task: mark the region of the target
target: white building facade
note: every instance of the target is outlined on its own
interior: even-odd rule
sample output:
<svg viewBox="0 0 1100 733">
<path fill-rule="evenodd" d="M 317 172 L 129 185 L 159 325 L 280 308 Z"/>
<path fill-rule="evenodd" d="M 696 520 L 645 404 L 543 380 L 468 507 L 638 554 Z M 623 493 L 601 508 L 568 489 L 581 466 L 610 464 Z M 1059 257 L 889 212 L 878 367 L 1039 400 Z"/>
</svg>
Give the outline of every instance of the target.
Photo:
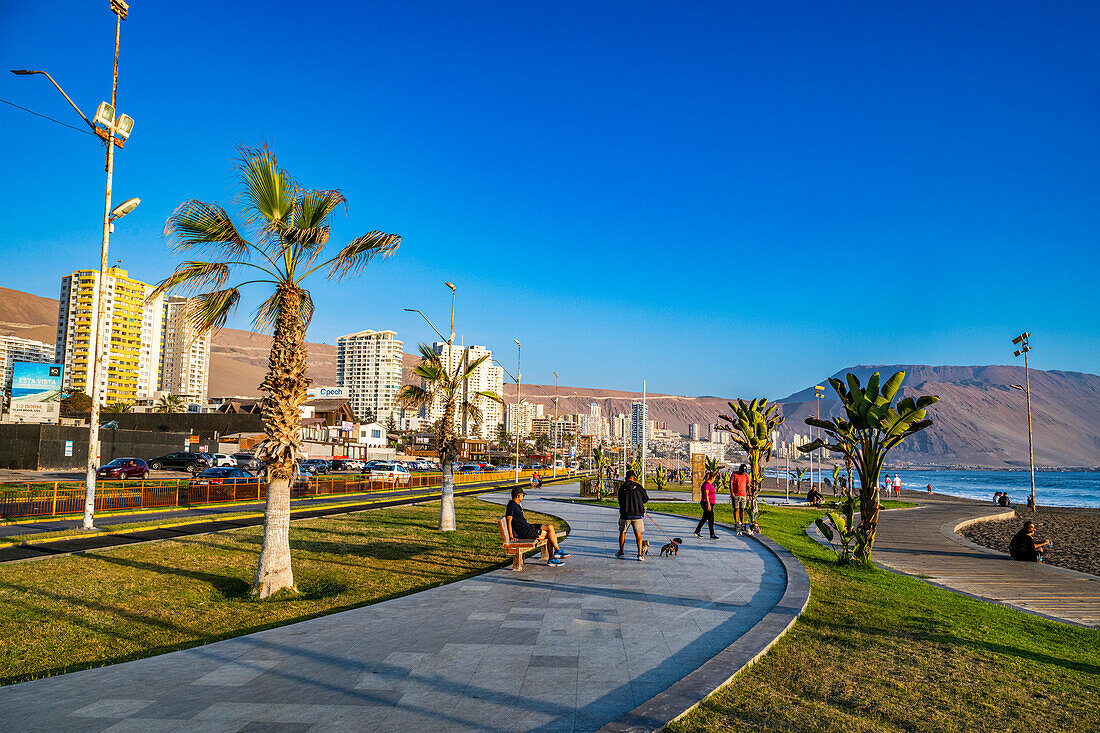
<svg viewBox="0 0 1100 733">
<path fill-rule="evenodd" d="M 648 405 L 638 402 L 634 402 L 631 406 L 630 429 L 630 443 L 633 445 L 641 445 L 643 442 L 643 437 L 647 443 L 649 438 L 650 423 L 648 416 Z"/>
<path fill-rule="evenodd" d="M 492 351 L 482 346 L 473 345 L 466 347 L 456 345 L 450 346 L 445 342 L 436 342 L 432 347 L 439 356 L 444 367 L 453 375 L 466 352 L 468 363 L 472 363 L 483 356 L 487 357 L 471 375 L 465 388 L 471 402 L 481 410 L 481 421 L 476 424 L 472 421 L 467 424 L 469 437 L 476 436 L 487 439 L 496 435 L 497 427 L 504 421 L 504 405 L 485 397 L 475 397 L 475 393 L 489 391 L 499 396 L 503 393 L 503 369 L 492 363 Z M 444 411 L 442 400 L 436 400 L 430 407 L 427 418 L 430 423 L 443 418 Z M 462 427 L 461 416 L 456 416 L 459 431 Z"/>
<path fill-rule="evenodd" d="M 396 332 L 389 330 L 381 331 L 365 330 L 339 337 L 336 341 L 337 353 L 337 386 L 348 389 L 347 397 L 353 413 L 361 420 L 368 411 L 373 412 L 375 421 L 385 425 L 392 416 L 395 420 L 396 396 L 402 384 L 402 342 L 396 339 Z"/>
<path fill-rule="evenodd" d="M 159 391 L 181 397 L 186 402 L 205 404 L 208 393 L 211 340 L 210 332 L 200 332 L 193 327 L 188 316 L 188 307 L 194 299 L 173 296 L 165 299 L 160 354 Z"/>
<path fill-rule="evenodd" d="M 532 420 L 544 417 L 544 405 L 540 403 L 533 403 L 523 400 L 518 405 L 511 403 L 505 406 L 505 427 L 508 434 L 513 436 L 518 431 L 521 437 L 529 436 L 532 431 Z"/>
</svg>

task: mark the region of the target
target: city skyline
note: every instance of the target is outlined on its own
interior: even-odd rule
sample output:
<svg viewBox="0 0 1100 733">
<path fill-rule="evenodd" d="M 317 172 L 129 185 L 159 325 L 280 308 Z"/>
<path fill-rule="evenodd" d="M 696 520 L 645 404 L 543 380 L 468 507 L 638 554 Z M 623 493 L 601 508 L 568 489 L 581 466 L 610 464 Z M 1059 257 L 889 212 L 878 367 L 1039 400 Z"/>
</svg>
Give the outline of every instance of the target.
<svg viewBox="0 0 1100 733">
<path fill-rule="evenodd" d="M 116 227 L 110 259 L 154 283 L 177 261 L 160 236 L 165 218 L 186 198 L 230 202 L 230 162 L 236 145 L 266 139 L 306 186 L 342 188 L 351 207 L 334 221 L 334 239 L 374 227 L 403 234 L 403 248 L 359 279 L 313 287 L 318 312 L 307 339 L 326 344 L 368 322 L 397 330 L 411 344 L 436 338 L 406 307 L 420 308 L 439 325 L 449 304 L 444 279 L 457 284 L 456 332 L 467 343 L 493 344 L 508 365 L 511 339 L 524 341 L 524 382 L 550 384 L 555 369 L 567 385 L 635 390 L 644 376 L 655 393 L 785 396 L 839 369 L 861 363 L 1015 364 L 1007 340 L 1024 329 L 1034 333 L 1034 367 L 1100 373 L 1100 330 L 1088 301 L 1093 269 L 1070 265 L 1086 256 L 1097 224 L 1095 118 L 1089 70 L 1098 9 L 1085 5 L 1038 9 L 937 5 L 902 13 L 869 5 L 827 10 L 807 4 L 751 12 L 704 4 L 690 9 L 650 7 L 625 15 L 606 8 L 439 8 L 432 23 L 417 9 L 345 7 L 342 28 L 306 24 L 304 37 L 333 37 L 327 59 L 347 70 L 338 84 L 321 80 L 318 93 L 332 101 L 308 134 L 261 103 L 273 91 L 251 74 L 273 48 L 255 37 L 240 45 L 224 42 L 247 9 L 219 8 L 201 24 L 217 57 L 186 69 L 166 64 L 161 51 L 199 31 L 165 9 L 136 4 L 122 28 L 118 109 L 135 117 L 134 133 L 116 159 L 116 201 L 139 195 L 143 204 Z M 8 163 L 21 193 L 0 200 L 11 227 L 0 247 L 10 263 L 0 284 L 51 297 L 61 272 L 94 267 L 102 207 L 102 150 L 95 139 L 2 104 L 0 123 L 16 145 Z M 99 6 L 74 5 L 56 18 L 16 6 L 1 31 L 4 67 L 48 69 L 88 113 L 108 94 L 113 17 Z M 3 75 L 0 98 L 79 127 L 79 120 L 44 79 Z M 163 91 L 201 76 L 225 99 L 200 136 Z M 373 53 L 352 50 L 344 35 L 367 26 L 390 30 Z M 817 304 L 855 290 L 871 305 L 850 318 Z M 462 55 L 446 27 L 469 28 Z M 247 329 L 248 302 L 229 325 Z M 38 249 L 66 267 L 43 269 Z M 739 282 L 752 298 L 729 297 Z"/>
</svg>

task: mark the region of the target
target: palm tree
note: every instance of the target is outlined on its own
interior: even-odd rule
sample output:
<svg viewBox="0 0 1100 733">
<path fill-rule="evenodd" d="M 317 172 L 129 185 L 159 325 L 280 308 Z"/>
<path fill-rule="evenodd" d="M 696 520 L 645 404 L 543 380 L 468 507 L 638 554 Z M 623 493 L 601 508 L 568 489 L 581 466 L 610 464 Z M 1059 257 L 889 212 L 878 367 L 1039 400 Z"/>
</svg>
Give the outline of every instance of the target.
<svg viewBox="0 0 1100 733">
<path fill-rule="evenodd" d="M 263 540 L 252 592 L 263 599 L 283 589 L 294 589 L 289 542 L 290 490 L 295 463 L 299 455 L 300 407 L 307 397 L 305 333 L 313 313 L 313 300 L 302 282 L 320 269 L 329 280 L 359 274 L 373 259 L 391 255 L 400 244 L 400 236 L 374 231 L 353 239 L 328 258 L 321 256 L 329 238 L 332 212 L 347 201 L 337 190 L 304 190 L 277 162 L 273 152 L 266 145 L 259 149 L 241 147 L 238 165 L 242 225 L 240 229 L 221 205 L 192 199 L 182 204 L 167 221 L 164 234 L 174 240 L 176 251 L 199 250 L 213 261 L 185 261 L 157 287 L 154 296 L 179 287 L 197 294 L 188 309 L 189 320 L 201 333 L 223 326 L 240 301 L 240 287 L 252 284 L 265 286 L 271 293 L 252 315 L 256 330 L 273 333 L 268 369 L 260 388 L 266 395 L 259 406 L 265 429 L 265 437 L 255 454 L 266 462 L 267 497 Z M 226 287 L 231 277 L 238 274 L 237 285 Z"/>
<path fill-rule="evenodd" d="M 597 497 L 601 500 L 603 496 L 605 457 L 602 446 L 596 446 L 593 450 L 593 458 L 596 470 L 596 479 Z"/>
<path fill-rule="evenodd" d="M 154 412 L 161 413 L 177 413 L 184 412 L 185 408 L 182 398 L 177 395 L 169 393 L 169 394 L 162 395 L 154 407 Z"/>
<path fill-rule="evenodd" d="M 127 413 L 131 411 L 133 406 L 130 402 L 120 401 L 108 404 L 106 411 L 110 413 Z"/>
<path fill-rule="evenodd" d="M 467 363 L 467 347 L 452 372 L 444 365 L 441 355 L 425 344 L 419 344 L 419 350 L 421 359 L 413 373 L 422 380 L 422 385 L 403 385 L 397 396 L 398 403 L 413 409 L 418 409 L 441 403 L 444 411 L 442 420 L 438 421 L 437 436 L 438 451 L 442 468 L 442 493 L 438 529 L 444 531 L 455 531 L 453 464 L 458 452 L 457 421 L 466 416 L 472 423 L 482 420 L 482 411 L 473 399 L 484 398 L 503 404 L 502 398 L 492 391 L 478 391 L 463 399 L 463 385 L 490 356 L 484 355 Z"/>
</svg>

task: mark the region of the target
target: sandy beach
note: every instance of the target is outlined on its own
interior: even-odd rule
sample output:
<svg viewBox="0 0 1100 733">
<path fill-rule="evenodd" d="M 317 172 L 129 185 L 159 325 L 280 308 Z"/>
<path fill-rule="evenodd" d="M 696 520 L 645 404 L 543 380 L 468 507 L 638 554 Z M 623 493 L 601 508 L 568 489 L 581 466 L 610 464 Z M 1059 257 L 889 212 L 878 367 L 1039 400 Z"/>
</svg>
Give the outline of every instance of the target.
<svg viewBox="0 0 1100 733">
<path fill-rule="evenodd" d="M 960 534 L 974 543 L 1004 552 L 1008 551 L 1009 541 L 1027 519 L 1036 523 L 1035 537 L 1039 540 L 1051 540 L 1053 546 L 1044 553 L 1044 562 L 1100 576 L 1100 508 L 1041 507 L 1034 513 L 1024 508 L 1016 508 L 1016 519 L 983 522 L 972 525 L 962 530 Z"/>
</svg>

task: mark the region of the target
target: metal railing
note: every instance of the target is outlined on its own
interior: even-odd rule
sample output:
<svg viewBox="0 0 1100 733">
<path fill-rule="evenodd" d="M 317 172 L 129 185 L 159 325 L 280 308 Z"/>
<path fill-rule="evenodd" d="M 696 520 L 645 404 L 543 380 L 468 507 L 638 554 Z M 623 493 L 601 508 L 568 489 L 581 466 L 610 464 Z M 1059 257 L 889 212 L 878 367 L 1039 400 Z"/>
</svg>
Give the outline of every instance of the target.
<svg viewBox="0 0 1100 733">
<path fill-rule="evenodd" d="M 95 513 L 179 507 L 266 500 L 267 484 L 262 478 L 215 483 L 198 478 L 98 481 L 95 504 Z M 81 480 L 44 482 L 8 482 L 0 485 L 0 519 L 11 519 L 69 515 L 83 512 L 86 488 Z M 413 473 L 404 479 L 373 479 L 363 474 L 332 474 L 298 479 L 292 488 L 291 497 L 295 499 L 321 496 L 366 493 L 414 488 L 437 488 L 442 486 L 442 473 Z M 454 474 L 454 485 L 507 481 L 516 477 L 514 471 L 485 471 Z M 520 471 L 520 482 L 528 482 L 533 471 Z"/>
</svg>

